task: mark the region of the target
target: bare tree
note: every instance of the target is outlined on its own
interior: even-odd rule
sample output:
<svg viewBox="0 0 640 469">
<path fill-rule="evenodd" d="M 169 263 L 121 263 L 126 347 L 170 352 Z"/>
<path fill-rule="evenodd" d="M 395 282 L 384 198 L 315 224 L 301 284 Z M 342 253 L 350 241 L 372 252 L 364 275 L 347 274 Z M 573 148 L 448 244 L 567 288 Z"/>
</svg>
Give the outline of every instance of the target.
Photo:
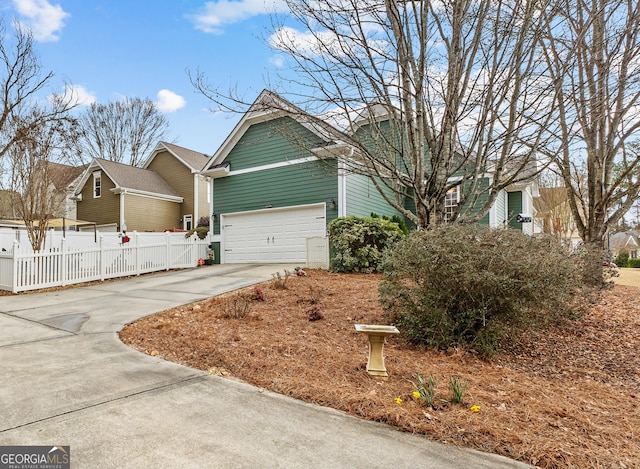
<svg viewBox="0 0 640 469">
<path fill-rule="evenodd" d="M 534 202 L 536 210 L 536 217 L 542 220 L 542 232 L 546 234 L 554 236 L 565 241 L 570 242 L 577 230 L 568 201 L 567 194 L 567 190 L 562 179 L 554 173 L 547 172 L 540 177 L 539 197 Z"/>
<path fill-rule="evenodd" d="M 568 201 L 579 233 L 584 242 L 596 250 L 603 250 L 607 230 L 614 227 L 637 199 L 640 191 L 640 150 L 638 143 L 640 123 L 640 4 L 637 0 L 557 0 L 552 8 L 544 10 L 547 30 L 543 44 L 550 77 L 555 86 L 558 128 L 556 148 L 549 147 L 547 154 L 553 158 L 559 169 L 567 190 Z M 586 171 L 586 182 L 577 175 L 583 167 Z"/>
<path fill-rule="evenodd" d="M 165 137 L 169 126 L 168 121 L 152 101 L 147 98 L 126 98 L 122 100 L 105 104 L 93 103 L 80 118 L 82 130 L 81 143 L 85 157 L 92 158 L 101 158 L 117 162 L 138 166 L 143 162 L 142 158 L 161 140 Z"/>
<path fill-rule="evenodd" d="M 73 119 L 46 121 L 37 127 L 31 123 L 40 121 L 38 115 L 46 111 L 33 106 L 23 119 L 14 119 L 12 127 L 18 137 L 7 153 L 9 161 L 9 185 L 14 197 L 15 208 L 25 224 L 28 236 L 34 251 L 39 251 L 46 237 L 49 221 L 64 201 L 64 194 L 60 194 L 59 185 L 56 179 L 60 177 L 60 173 L 50 162 L 64 160 L 70 153 L 77 153 L 77 122 Z"/>
<path fill-rule="evenodd" d="M 36 104 L 40 94 L 46 91 L 54 76 L 53 72 L 43 72 L 33 44 L 33 39 L 31 33 L 14 23 L 15 33 L 12 39 L 7 33 L 4 24 L 0 20 L 0 162 L 24 134 L 15 132 L 14 123 L 19 120 L 23 129 L 35 128 L 68 118 L 68 113 L 75 105 L 74 96 L 70 93 L 50 95 L 48 105 L 39 107 L 39 111 L 31 113 L 27 110 Z"/>
<path fill-rule="evenodd" d="M 543 24 L 536 2 L 528 0 L 436 0 L 432 1 L 378 0 L 285 0 L 301 32 L 274 21 L 274 33 L 269 40 L 276 52 L 286 57 L 284 69 L 295 74 L 280 77 L 281 89 L 277 91 L 304 110 L 303 117 L 318 126 L 331 122 L 342 131 L 334 134 L 337 144 L 326 149 L 324 156 L 339 158 L 348 171 L 366 174 L 390 204 L 421 227 L 453 220 L 477 220 L 486 214 L 502 189 L 533 176 L 538 169 L 535 156 L 545 130 L 552 124 L 553 89 L 545 76 L 538 45 Z M 223 108 L 233 108 L 240 100 L 211 86 L 202 72 L 190 77 L 197 90 Z M 444 206 L 448 194 L 455 193 L 456 206 Z M 406 208 L 406 196 L 415 201 L 415 211 Z"/>
</svg>

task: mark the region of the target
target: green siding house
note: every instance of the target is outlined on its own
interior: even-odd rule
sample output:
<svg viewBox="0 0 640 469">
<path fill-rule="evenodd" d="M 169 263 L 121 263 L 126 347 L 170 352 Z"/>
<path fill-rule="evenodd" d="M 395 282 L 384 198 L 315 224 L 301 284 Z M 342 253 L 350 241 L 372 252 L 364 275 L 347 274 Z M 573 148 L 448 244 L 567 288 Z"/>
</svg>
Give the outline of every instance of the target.
<svg viewBox="0 0 640 469">
<path fill-rule="evenodd" d="M 295 107 L 269 91 L 263 91 L 254 104 L 244 115 L 201 172 L 209 178 L 212 236 L 217 263 L 307 263 L 307 244 L 309 239 L 325 239 L 329 222 L 337 217 L 353 215 L 366 217 L 372 213 L 389 216 L 401 215 L 386 202 L 368 177 L 350 172 L 338 159 L 322 157 L 322 148 L 335 144 L 329 132 L 300 118 L 301 111 L 285 112 Z M 512 206 L 506 192 L 498 197 L 498 201 L 483 221 L 495 227 L 505 227 L 509 219 L 508 209 L 522 213 L 526 207 Z M 269 105 L 277 101 L 277 112 Z"/>
</svg>

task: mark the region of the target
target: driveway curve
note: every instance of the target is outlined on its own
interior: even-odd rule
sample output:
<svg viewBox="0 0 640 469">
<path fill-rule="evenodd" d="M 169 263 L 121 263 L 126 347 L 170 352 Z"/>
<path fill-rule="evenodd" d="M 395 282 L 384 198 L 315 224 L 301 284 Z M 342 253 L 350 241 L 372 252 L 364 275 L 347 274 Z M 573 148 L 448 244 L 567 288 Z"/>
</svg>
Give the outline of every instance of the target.
<svg viewBox="0 0 640 469">
<path fill-rule="evenodd" d="M 316 406 L 139 353 L 121 343 L 116 333 L 126 324 L 144 316 L 270 279 L 272 274 L 290 266 L 218 265 L 146 276 L 52 292 L 0 297 L 0 364 L 3 380 L 0 389 L 0 445 L 69 445 L 73 469 L 252 468 L 394 468 L 524 468 L 529 466 L 498 456 L 438 443 L 379 424 L 363 421 L 334 410 Z"/>
</svg>

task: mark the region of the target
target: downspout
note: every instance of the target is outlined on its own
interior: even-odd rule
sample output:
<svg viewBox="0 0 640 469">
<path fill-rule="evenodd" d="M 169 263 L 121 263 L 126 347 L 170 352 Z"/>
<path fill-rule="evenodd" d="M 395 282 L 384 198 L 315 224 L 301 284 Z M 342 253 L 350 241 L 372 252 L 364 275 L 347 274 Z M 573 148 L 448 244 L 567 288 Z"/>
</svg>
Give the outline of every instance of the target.
<svg viewBox="0 0 640 469">
<path fill-rule="evenodd" d="M 122 228 L 125 224 L 125 197 L 126 189 L 124 189 L 120 192 L 119 223 L 119 228 L 118 226 L 119 231 L 123 231 Z"/>
<path fill-rule="evenodd" d="M 343 217 L 347 215 L 346 179 L 345 166 L 344 162 L 338 159 L 338 217 Z M 353 153 L 353 147 L 350 151 L 349 157 L 352 157 Z"/>
<path fill-rule="evenodd" d="M 199 218 L 199 178 L 198 173 L 194 173 L 194 203 L 193 207 L 194 214 L 193 212 L 192 228 L 196 228 Z"/>
</svg>

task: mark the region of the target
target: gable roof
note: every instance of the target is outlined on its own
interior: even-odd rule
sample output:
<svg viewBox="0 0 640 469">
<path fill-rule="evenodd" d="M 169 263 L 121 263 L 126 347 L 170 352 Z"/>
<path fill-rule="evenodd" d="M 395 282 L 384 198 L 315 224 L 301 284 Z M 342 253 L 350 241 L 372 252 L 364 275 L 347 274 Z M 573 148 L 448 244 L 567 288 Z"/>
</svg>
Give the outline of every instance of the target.
<svg viewBox="0 0 640 469">
<path fill-rule="evenodd" d="M 612 234 L 609 238 L 609 246 L 612 251 L 618 252 L 627 248 L 637 248 L 639 244 L 633 232 L 617 232 L 619 233 Z"/>
<path fill-rule="evenodd" d="M 210 159 L 208 163 L 201 171 L 205 172 L 217 168 L 224 160 L 242 137 L 252 125 L 286 116 L 291 117 L 325 141 L 332 141 L 340 132 L 329 124 L 316 117 L 310 115 L 301 109 L 275 93 L 268 90 L 263 90 Z"/>
<path fill-rule="evenodd" d="M 83 173 L 87 166 L 85 165 L 77 167 L 48 161 L 42 163 L 46 165 L 46 170 L 49 174 L 50 180 L 56 189 L 65 189 L 77 178 Z"/>
<path fill-rule="evenodd" d="M 160 196 L 160 197 L 181 202 L 183 198 L 179 195 L 173 187 L 157 173 L 153 171 L 129 165 L 118 163 L 96 157 L 86 170 L 81 181 L 76 190 L 76 195 L 81 191 L 89 177 L 93 172 L 99 169 L 103 171 L 115 185 L 115 193 L 128 192 Z"/>
<path fill-rule="evenodd" d="M 173 144 L 165 142 L 159 142 L 148 159 L 141 168 L 146 169 L 157 155 L 165 150 L 174 156 L 174 157 L 194 173 L 202 170 L 210 161 L 211 157 L 203 153 L 198 152 Z"/>
</svg>

